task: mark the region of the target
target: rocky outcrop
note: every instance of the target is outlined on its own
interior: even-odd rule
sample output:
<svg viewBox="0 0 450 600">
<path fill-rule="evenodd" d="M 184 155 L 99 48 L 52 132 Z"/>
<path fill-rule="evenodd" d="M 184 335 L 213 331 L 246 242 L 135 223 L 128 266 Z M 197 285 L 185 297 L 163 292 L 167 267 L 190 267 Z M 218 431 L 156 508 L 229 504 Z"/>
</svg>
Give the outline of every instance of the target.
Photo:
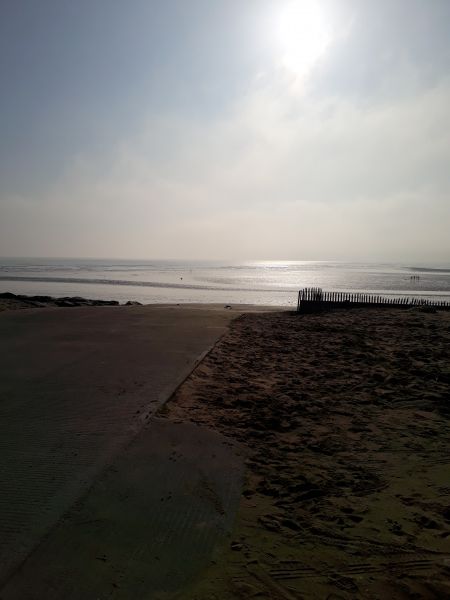
<svg viewBox="0 0 450 600">
<path fill-rule="evenodd" d="M 2 309 L 15 308 L 45 307 L 49 306 L 66 307 L 97 306 L 118 306 L 120 302 L 113 300 L 100 300 L 88 299 L 81 297 L 66 297 L 56 298 L 49 296 L 38 295 L 34 296 L 18 295 L 8 292 L 0 293 L 0 304 Z"/>
</svg>

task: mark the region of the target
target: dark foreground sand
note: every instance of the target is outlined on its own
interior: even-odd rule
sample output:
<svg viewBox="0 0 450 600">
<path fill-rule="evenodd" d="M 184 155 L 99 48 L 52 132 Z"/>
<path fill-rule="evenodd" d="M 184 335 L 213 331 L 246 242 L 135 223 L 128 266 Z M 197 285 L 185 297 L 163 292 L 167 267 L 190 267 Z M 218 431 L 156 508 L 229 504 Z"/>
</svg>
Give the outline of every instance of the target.
<svg viewBox="0 0 450 600">
<path fill-rule="evenodd" d="M 173 423 L 190 421 L 213 429 L 241 443 L 247 452 L 247 477 L 232 538 L 218 560 L 179 598 L 202 600 L 226 600 L 234 598 L 282 599 L 317 598 L 450 598 L 450 313 L 430 313 L 417 310 L 372 310 L 336 311 L 328 314 L 297 316 L 289 313 L 244 315 L 232 323 L 228 332 L 160 413 Z"/>
<path fill-rule="evenodd" d="M 38 308 L 0 313 L 0 417 L 1 440 L 0 555 L 0 599 L 5 600 L 171 599 L 196 600 L 338 598 L 450 598 L 450 313 L 413 310 L 365 309 L 301 316 L 286 312 L 242 314 L 243 307 L 154 307 Z M 221 335 L 225 334 L 162 408 L 163 404 L 203 354 Z"/>
</svg>

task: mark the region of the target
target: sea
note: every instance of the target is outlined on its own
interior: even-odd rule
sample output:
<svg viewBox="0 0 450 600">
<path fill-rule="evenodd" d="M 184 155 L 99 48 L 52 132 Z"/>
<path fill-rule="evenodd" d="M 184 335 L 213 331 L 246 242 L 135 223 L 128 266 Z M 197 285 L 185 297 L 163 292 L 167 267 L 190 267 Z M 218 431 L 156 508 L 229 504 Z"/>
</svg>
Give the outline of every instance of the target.
<svg viewBox="0 0 450 600">
<path fill-rule="evenodd" d="M 144 303 L 180 304 L 184 303 L 249 304 L 287 307 L 296 305 L 298 290 L 307 287 L 319 287 L 326 291 L 364 292 L 392 297 L 401 296 L 450 301 L 450 269 L 443 265 L 394 264 L 321 261 L 218 261 L 151 260 L 20 258 L 0 258 L 0 292 L 31 295 L 47 295 L 55 297 L 80 296 L 91 299 L 117 300 L 122 304 L 130 300 Z"/>
</svg>

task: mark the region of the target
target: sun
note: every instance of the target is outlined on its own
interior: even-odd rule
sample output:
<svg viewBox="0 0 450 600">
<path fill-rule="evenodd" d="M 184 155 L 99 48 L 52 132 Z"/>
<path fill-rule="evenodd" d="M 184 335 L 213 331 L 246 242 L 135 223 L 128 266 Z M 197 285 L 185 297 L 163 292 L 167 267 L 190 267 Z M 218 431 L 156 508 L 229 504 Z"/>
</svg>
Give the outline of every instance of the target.
<svg viewBox="0 0 450 600">
<path fill-rule="evenodd" d="M 331 38 L 326 21 L 320 6 L 316 0 L 294 0 L 287 4 L 279 16 L 276 34 L 283 53 L 282 62 L 284 67 L 299 77 L 305 77 L 325 52 L 330 42 Z"/>
</svg>

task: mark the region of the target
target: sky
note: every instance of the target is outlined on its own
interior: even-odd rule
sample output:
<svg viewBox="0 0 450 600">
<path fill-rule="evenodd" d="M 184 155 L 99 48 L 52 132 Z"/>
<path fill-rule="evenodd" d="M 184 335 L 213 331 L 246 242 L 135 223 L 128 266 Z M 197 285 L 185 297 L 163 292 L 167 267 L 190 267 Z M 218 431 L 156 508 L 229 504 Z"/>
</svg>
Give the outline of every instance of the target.
<svg viewBox="0 0 450 600">
<path fill-rule="evenodd" d="M 0 256 L 231 259 L 405 261 L 450 263 L 450 1 L 444 0 L 118 0 L 1 0 L 0 5 Z"/>
</svg>

